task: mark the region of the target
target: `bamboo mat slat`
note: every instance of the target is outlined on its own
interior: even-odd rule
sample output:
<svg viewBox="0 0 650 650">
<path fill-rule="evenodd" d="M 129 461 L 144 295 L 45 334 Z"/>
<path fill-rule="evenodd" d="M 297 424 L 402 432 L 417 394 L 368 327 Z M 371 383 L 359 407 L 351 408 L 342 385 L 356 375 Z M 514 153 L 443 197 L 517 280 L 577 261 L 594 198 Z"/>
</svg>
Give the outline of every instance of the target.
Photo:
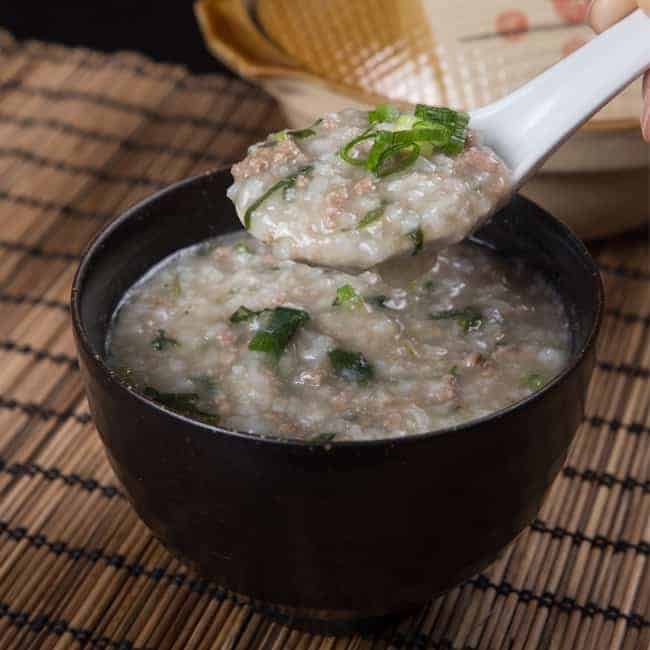
<svg viewBox="0 0 650 650">
<path fill-rule="evenodd" d="M 607 306 L 585 418 L 566 465 L 552 487 L 537 520 L 488 569 L 380 635 L 337 638 L 311 635 L 282 626 L 263 606 L 240 599 L 207 582 L 169 555 L 138 521 L 111 472 L 90 419 L 78 372 L 67 307 L 71 278 L 85 243 L 105 221 L 147 194 L 175 180 L 238 159 L 250 143 L 283 124 L 275 103 L 263 92 L 240 81 L 213 75 L 194 78 L 183 67 L 158 64 L 128 52 L 111 55 L 34 42 L 19 42 L 0 30 L 0 393 L 0 648 L 195 648 L 280 650 L 471 649 L 638 650 L 650 648 L 650 273 L 646 234 L 627 236 L 594 248 L 607 289 Z"/>
</svg>

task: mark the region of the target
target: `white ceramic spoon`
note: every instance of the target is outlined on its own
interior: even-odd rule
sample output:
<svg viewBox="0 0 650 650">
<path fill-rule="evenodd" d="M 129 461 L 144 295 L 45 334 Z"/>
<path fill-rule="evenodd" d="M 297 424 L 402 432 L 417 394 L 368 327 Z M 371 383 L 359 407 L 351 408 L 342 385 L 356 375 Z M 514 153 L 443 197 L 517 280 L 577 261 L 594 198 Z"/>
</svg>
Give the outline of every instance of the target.
<svg viewBox="0 0 650 650">
<path fill-rule="evenodd" d="M 641 10 L 637 10 L 549 69 L 512 93 L 498 101 L 472 112 L 470 126 L 480 134 L 483 142 L 494 150 L 504 161 L 511 171 L 512 190 L 516 191 L 566 139 L 604 105 L 637 77 L 650 68 L 650 17 Z"/>
</svg>

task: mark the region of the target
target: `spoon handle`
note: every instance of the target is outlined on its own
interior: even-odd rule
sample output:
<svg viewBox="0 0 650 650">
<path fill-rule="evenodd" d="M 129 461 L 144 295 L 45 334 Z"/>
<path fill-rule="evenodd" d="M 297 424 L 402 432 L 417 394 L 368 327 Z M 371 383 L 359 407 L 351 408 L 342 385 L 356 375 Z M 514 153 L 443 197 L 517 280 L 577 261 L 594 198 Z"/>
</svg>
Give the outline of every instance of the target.
<svg viewBox="0 0 650 650">
<path fill-rule="evenodd" d="M 519 188 L 567 138 L 604 105 L 637 77 L 650 67 L 650 17 L 640 10 L 634 12 L 546 71 L 504 98 L 471 113 L 471 126 L 481 134 L 483 142 L 494 149 L 502 158 L 512 172 L 513 189 Z"/>
</svg>

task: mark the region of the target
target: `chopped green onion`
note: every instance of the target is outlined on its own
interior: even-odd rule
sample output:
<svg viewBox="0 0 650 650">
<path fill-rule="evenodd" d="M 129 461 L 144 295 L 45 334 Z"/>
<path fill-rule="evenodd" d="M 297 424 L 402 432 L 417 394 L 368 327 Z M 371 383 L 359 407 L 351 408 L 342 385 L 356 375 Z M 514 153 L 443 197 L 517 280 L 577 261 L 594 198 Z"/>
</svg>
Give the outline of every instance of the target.
<svg viewBox="0 0 650 650">
<path fill-rule="evenodd" d="M 524 379 L 524 383 L 527 387 L 533 391 L 540 390 L 548 381 L 541 375 L 537 373 L 529 373 Z"/>
<path fill-rule="evenodd" d="M 348 142 L 339 152 L 339 156 L 346 162 L 353 165 L 361 166 L 366 165 L 367 160 L 360 158 L 354 158 L 349 155 L 356 145 L 366 140 L 376 137 L 376 132 L 371 129 L 367 129 L 364 133 Z"/>
<path fill-rule="evenodd" d="M 469 121 L 469 116 L 466 112 L 457 111 L 444 107 L 437 107 L 417 104 L 414 115 L 400 113 L 395 107 L 386 104 L 378 106 L 367 114 L 371 127 L 359 136 L 348 142 L 339 152 L 340 157 L 350 164 L 366 167 L 381 177 L 400 171 L 414 162 L 420 154 L 428 156 L 436 149 L 451 155 L 460 153 L 465 145 Z M 375 138 L 367 158 L 357 158 L 350 155 L 356 145 L 366 140 Z M 409 145 L 408 150 L 409 155 L 396 166 L 382 169 L 382 165 L 389 159 L 405 149 L 404 145 Z M 392 123 L 391 130 L 374 131 L 373 126 L 382 123 Z"/>
<path fill-rule="evenodd" d="M 270 137 L 273 142 L 274 140 L 273 144 L 287 140 L 288 137 L 288 133 L 286 129 L 277 132 L 271 133 L 269 137 Z"/>
<path fill-rule="evenodd" d="M 467 135 L 469 120 L 469 114 L 463 113 L 459 115 L 458 120 L 453 129 L 448 144 L 442 147 L 443 152 L 450 155 L 455 155 L 461 153 L 465 146 Z"/>
<path fill-rule="evenodd" d="M 408 236 L 414 243 L 414 247 L 412 253 L 413 256 L 417 255 L 423 249 L 424 238 L 422 229 L 419 226 L 417 229 L 409 233 Z"/>
<path fill-rule="evenodd" d="M 307 128 L 287 131 L 288 135 L 289 135 L 297 139 L 304 139 L 316 135 L 316 131 L 314 129 L 322 123 L 323 119 L 319 118 L 309 127 Z"/>
<path fill-rule="evenodd" d="M 363 297 L 349 284 L 345 284 L 337 289 L 336 296 L 332 306 L 339 306 L 345 304 L 352 306 L 363 302 Z"/>
<path fill-rule="evenodd" d="M 361 229 L 366 227 L 371 224 L 383 217 L 385 209 L 385 205 L 383 204 L 379 206 L 379 207 L 369 211 L 364 216 L 357 225 L 357 229 Z"/>
<path fill-rule="evenodd" d="M 150 386 L 146 386 L 143 392 L 145 396 L 157 402 L 170 409 L 214 426 L 218 425 L 219 419 L 217 415 L 200 410 L 196 404 L 200 397 L 195 393 L 163 393 Z"/>
<path fill-rule="evenodd" d="M 306 128 L 304 129 L 290 131 L 286 132 L 291 136 L 298 139 L 304 139 L 316 135 L 316 131 L 311 128 Z"/>
<path fill-rule="evenodd" d="M 380 104 L 373 110 L 368 113 L 368 120 L 370 124 L 379 123 L 395 122 L 400 116 L 400 111 L 395 107 L 389 104 Z"/>
<path fill-rule="evenodd" d="M 387 131 L 381 131 L 376 134 L 374 143 L 370 150 L 365 164 L 367 169 L 373 172 L 376 172 L 383 152 L 393 144 L 393 132 Z"/>
<path fill-rule="evenodd" d="M 444 320 L 449 319 L 457 321 L 459 325 L 466 333 L 472 331 L 479 329 L 483 324 L 483 317 L 479 311 L 472 307 L 467 307 L 462 309 L 451 309 L 439 312 L 435 312 L 430 315 L 433 320 Z"/>
<path fill-rule="evenodd" d="M 374 134 L 375 140 L 365 161 L 366 168 L 381 177 L 400 171 L 414 163 L 420 153 L 420 149 L 414 138 L 419 137 L 415 129 L 410 131 L 380 131 Z M 416 130 L 421 133 L 423 140 L 437 137 L 432 129 Z M 395 158 L 395 164 L 391 167 L 383 168 L 384 164 L 391 158 Z M 408 155 L 404 157 L 402 153 L 408 150 Z"/>
<path fill-rule="evenodd" d="M 267 324 L 255 334 L 249 344 L 249 350 L 268 353 L 276 360 L 280 359 L 290 340 L 301 326 L 311 319 L 306 311 L 285 307 L 277 307 L 270 311 L 271 315 Z"/>
<path fill-rule="evenodd" d="M 268 310 L 263 310 L 257 311 L 251 310 L 246 307 L 242 305 L 230 316 L 229 320 L 233 323 L 238 323 L 247 321 L 260 315 Z"/>
<path fill-rule="evenodd" d="M 377 176 L 384 177 L 404 170 L 414 163 L 417 159 L 420 153 L 420 148 L 418 144 L 414 142 L 412 143 L 398 144 L 390 146 L 381 153 L 375 172 Z M 392 165 L 386 164 L 392 160 Z"/>
<path fill-rule="evenodd" d="M 397 131 L 393 133 L 393 142 L 397 144 L 401 143 L 424 142 L 430 143 L 436 147 L 442 147 L 449 142 L 450 132 L 448 128 L 440 124 L 432 124 L 424 128 L 414 128 L 409 130 Z"/>
<path fill-rule="evenodd" d="M 336 438 L 337 433 L 323 432 L 325 433 L 320 433 L 309 439 L 309 442 L 320 444 L 324 444 L 328 443 L 332 441 Z"/>
<path fill-rule="evenodd" d="M 416 125 L 417 119 L 414 115 L 406 113 L 405 114 L 401 114 L 394 124 L 394 129 L 397 130 L 411 129 Z"/>
<path fill-rule="evenodd" d="M 432 106 L 424 104 L 417 104 L 414 111 L 414 116 L 423 121 L 430 123 L 436 123 L 451 127 L 455 125 L 459 112 L 447 107 Z"/>
<path fill-rule="evenodd" d="M 316 135 L 315 127 L 321 124 L 323 118 L 319 118 L 309 127 L 303 129 L 289 130 L 284 130 L 270 135 L 275 141 L 281 141 L 286 140 L 288 136 L 298 139 L 304 139 Z"/>
<path fill-rule="evenodd" d="M 297 178 L 301 175 L 309 174 L 313 170 L 313 166 L 310 165 L 302 168 L 293 174 L 285 178 L 278 181 L 248 207 L 245 213 L 244 224 L 246 229 L 250 229 L 251 219 L 252 215 L 257 208 L 276 191 L 294 186 Z"/>
<path fill-rule="evenodd" d="M 455 365 L 450 368 L 449 373 L 451 375 L 454 377 L 458 377 L 459 375 L 458 367 L 459 366 Z"/>
<path fill-rule="evenodd" d="M 157 351 L 163 351 L 172 347 L 176 347 L 181 344 L 175 339 L 167 336 L 165 330 L 159 329 L 156 336 L 150 341 L 150 344 L 153 349 Z"/>
<path fill-rule="evenodd" d="M 401 113 L 393 106 L 387 104 L 378 106 L 367 114 L 371 127 L 359 136 L 348 142 L 339 152 L 340 157 L 351 165 L 364 166 L 381 177 L 403 170 L 413 163 L 420 154 L 429 156 L 437 149 L 445 153 L 453 155 L 461 152 L 465 145 L 469 120 L 469 114 L 443 107 L 436 107 L 418 104 L 414 115 Z M 375 139 L 367 158 L 352 157 L 351 153 L 356 145 L 368 139 Z M 382 123 L 392 123 L 391 130 L 374 131 L 373 126 Z M 392 158 L 397 158 L 399 163 L 385 168 L 385 163 Z M 407 157 L 402 155 L 408 151 Z"/>
<path fill-rule="evenodd" d="M 464 148 L 467 135 L 467 131 L 470 118 L 467 113 L 450 109 L 445 107 L 436 107 L 418 104 L 415 110 L 415 116 L 423 120 L 444 125 L 450 130 L 449 142 L 441 148 L 443 152 L 452 155 L 460 153 Z"/>
<path fill-rule="evenodd" d="M 348 381 L 355 381 L 360 384 L 364 384 L 373 378 L 374 372 L 373 368 L 363 354 L 359 352 L 352 352 L 340 349 L 334 349 L 329 352 L 328 355 L 335 372 L 338 376 Z"/>
</svg>

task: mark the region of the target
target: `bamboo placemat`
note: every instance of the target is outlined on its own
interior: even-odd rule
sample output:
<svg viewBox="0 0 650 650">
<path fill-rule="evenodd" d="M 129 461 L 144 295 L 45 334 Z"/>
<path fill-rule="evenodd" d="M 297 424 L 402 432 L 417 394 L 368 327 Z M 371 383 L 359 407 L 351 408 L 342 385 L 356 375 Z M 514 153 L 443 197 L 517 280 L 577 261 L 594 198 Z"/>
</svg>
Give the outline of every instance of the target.
<svg viewBox="0 0 650 650">
<path fill-rule="evenodd" d="M 650 646 L 650 420 L 649 416 L 650 336 L 648 242 L 644 234 L 624 238 L 595 249 L 607 286 L 608 303 L 599 348 L 599 363 L 591 385 L 586 418 L 566 466 L 554 484 L 538 518 L 488 571 L 430 603 L 417 615 L 375 637 L 330 638 L 309 635 L 280 625 L 262 607 L 247 603 L 200 579 L 166 552 L 140 523 L 119 490 L 90 419 L 75 359 L 67 302 L 71 279 L 84 244 L 102 223 L 142 196 L 181 177 L 239 158 L 247 145 L 268 130 L 282 126 L 271 98 L 245 83 L 216 76 L 193 78 L 183 68 L 156 64 L 132 54 L 105 55 L 35 43 L 18 43 L 0 32 L 0 500 L 0 648 L 226 648 L 305 649 L 433 648 L 634 650 Z"/>
</svg>

